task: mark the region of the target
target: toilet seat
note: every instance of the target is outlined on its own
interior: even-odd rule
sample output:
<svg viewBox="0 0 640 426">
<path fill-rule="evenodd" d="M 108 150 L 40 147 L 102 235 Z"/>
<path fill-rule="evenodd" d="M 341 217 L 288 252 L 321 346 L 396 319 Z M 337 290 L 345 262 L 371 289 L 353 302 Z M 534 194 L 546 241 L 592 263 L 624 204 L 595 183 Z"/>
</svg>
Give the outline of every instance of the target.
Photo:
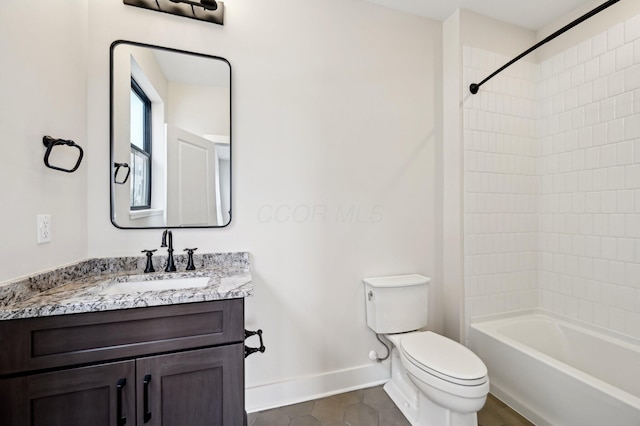
<svg viewBox="0 0 640 426">
<path fill-rule="evenodd" d="M 400 348 L 407 361 L 423 371 L 452 384 L 464 386 L 480 386 L 488 381 L 486 365 L 476 355 L 463 345 L 431 331 L 406 334 L 400 340 Z"/>
</svg>

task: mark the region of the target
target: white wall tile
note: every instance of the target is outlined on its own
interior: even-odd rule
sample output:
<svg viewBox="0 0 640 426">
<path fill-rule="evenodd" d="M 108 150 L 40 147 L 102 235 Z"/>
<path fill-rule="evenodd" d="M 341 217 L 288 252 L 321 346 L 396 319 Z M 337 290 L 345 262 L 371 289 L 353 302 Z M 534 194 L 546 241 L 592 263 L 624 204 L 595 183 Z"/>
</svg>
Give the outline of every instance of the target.
<svg viewBox="0 0 640 426">
<path fill-rule="evenodd" d="M 640 114 L 636 114 L 629 117 L 624 118 L 624 139 L 628 140 L 640 138 Z"/>
<path fill-rule="evenodd" d="M 624 286 L 618 286 L 617 291 L 617 298 L 616 307 L 623 310 L 630 312 L 635 311 L 635 298 L 636 294 L 635 289 L 630 287 Z"/>
<path fill-rule="evenodd" d="M 608 123 L 604 122 L 593 126 L 593 145 L 603 145 L 609 142 L 609 128 Z M 600 121 L 603 121 L 602 117 Z M 602 107 L 600 110 L 602 111 Z"/>
<path fill-rule="evenodd" d="M 593 100 L 598 101 L 602 100 L 606 98 L 608 94 L 608 76 L 606 75 L 596 79 L 593 83 Z M 602 71 L 599 75 L 603 75 Z"/>
<path fill-rule="evenodd" d="M 634 203 L 634 198 L 635 198 L 633 190 L 620 190 L 616 192 L 617 198 L 616 213 L 633 213 L 635 208 Z"/>
<path fill-rule="evenodd" d="M 592 214 L 593 222 L 593 229 L 592 234 L 598 236 L 605 236 L 609 235 L 609 215 L 605 214 Z"/>
<path fill-rule="evenodd" d="M 625 81 L 625 75 L 634 68 L 629 68 L 625 71 L 619 71 L 615 73 L 609 74 L 608 80 L 608 84 L 607 95 L 611 97 L 621 94 L 627 90 L 631 90 L 626 88 Z"/>
<path fill-rule="evenodd" d="M 585 238 L 586 242 L 586 255 L 593 258 L 602 257 L 601 244 L 601 238 L 599 237 L 589 235 Z"/>
<path fill-rule="evenodd" d="M 610 143 L 620 142 L 626 138 L 626 129 L 628 124 L 632 127 L 634 123 L 630 121 L 633 117 L 628 117 L 625 119 L 618 119 L 609 121 L 608 126 L 608 131 L 607 142 Z M 630 129 L 629 132 L 633 131 L 635 129 Z"/>
<path fill-rule="evenodd" d="M 609 308 L 601 304 L 594 304 L 594 324 L 605 328 L 609 326 Z"/>
<path fill-rule="evenodd" d="M 628 20 L 624 23 L 625 27 L 624 38 L 625 43 L 628 43 L 640 38 L 640 15 L 638 15 Z"/>
<path fill-rule="evenodd" d="M 626 325 L 626 331 L 625 329 L 626 334 L 630 335 L 634 337 L 640 337 L 640 315 L 632 312 L 626 312 L 626 319 L 625 317 Z"/>
<path fill-rule="evenodd" d="M 617 286 L 611 283 L 603 282 L 600 286 L 601 291 L 600 294 L 600 303 L 601 303 L 607 306 L 616 306 L 617 302 Z"/>
<path fill-rule="evenodd" d="M 596 296 L 597 298 L 597 302 L 607 306 L 612 306 L 615 302 L 615 286 L 608 282 L 609 277 L 608 270 L 608 261 L 601 259 L 594 259 L 594 281 L 598 284 L 599 292 Z"/>
<path fill-rule="evenodd" d="M 609 327 L 615 331 L 623 333 L 626 332 L 626 316 L 624 311 L 610 307 L 609 312 Z"/>
<path fill-rule="evenodd" d="M 627 215 L 619 214 L 610 214 L 608 220 L 609 226 L 609 230 L 608 235 L 619 237 L 624 237 L 626 230 Z"/>
<path fill-rule="evenodd" d="M 640 88 L 640 64 L 639 64 L 624 70 L 624 76 L 623 80 L 624 84 L 624 90 L 631 91 Z"/>
<path fill-rule="evenodd" d="M 614 260 L 617 259 L 617 239 L 612 237 L 602 237 L 601 240 L 601 257 L 604 259 Z"/>
<path fill-rule="evenodd" d="M 629 67 L 634 64 L 634 48 L 632 43 L 628 43 L 621 46 L 616 49 L 616 70 L 621 70 Z"/>
<path fill-rule="evenodd" d="M 609 273 L 608 278 L 610 282 L 620 285 L 625 285 L 625 274 L 626 270 L 624 262 L 614 261 L 609 261 Z"/>
<path fill-rule="evenodd" d="M 617 48 L 623 44 L 624 40 L 625 30 L 624 23 L 619 23 L 612 27 L 607 31 L 607 38 L 608 36 L 607 45 L 607 50 L 611 51 Z"/>
<path fill-rule="evenodd" d="M 622 142 L 617 144 L 616 149 L 616 164 L 620 166 L 621 165 L 627 165 L 633 163 L 634 159 L 633 153 L 634 147 L 632 142 Z"/>
<path fill-rule="evenodd" d="M 625 189 L 625 174 L 623 165 L 616 167 L 612 167 L 608 169 L 608 190 L 618 190 Z"/>
<path fill-rule="evenodd" d="M 626 166 L 625 167 L 625 188 L 630 189 L 640 188 L 640 164 L 635 164 Z"/>
<path fill-rule="evenodd" d="M 640 263 L 630 262 L 625 263 L 626 273 L 625 271 L 626 279 L 626 285 L 630 286 L 636 289 L 640 289 Z M 636 306 L 636 310 L 640 313 L 640 310 L 637 309 L 638 307 Z"/>
<path fill-rule="evenodd" d="M 633 238 L 640 238 L 640 214 L 626 214 L 625 217 L 625 224 L 626 236 Z"/>
<path fill-rule="evenodd" d="M 609 144 L 601 147 L 599 154 L 599 167 L 601 168 L 614 166 L 616 163 L 616 144 Z M 609 133 L 615 135 L 616 131 L 614 129 L 615 126 L 609 126 Z M 621 122 L 618 119 L 617 122 Z M 611 141 L 611 135 L 609 140 Z"/>
<path fill-rule="evenodd" d="M 600 75 L 600 62 L 599 58 L 594 58 L 588 60 L 585 64 L 585 82 L 591 82 L 597 79 Z"/>
<path fill-rule="evenodd" d="M 585 126 L 592 126 L 600 121 L 600 103 L 592 103 L 586 104 L 585 115 Z M 588 130 L 591 135 L 592 131 L 591 127 L 586 127 L 580 130 L 579 134 L 580 136 L 582 131 Z M 590 142 L 588 145 L 581 144 L 579 145 L 582 149 L 587 146 L 591 146 Z M 632 108 L 635 108 L 635 101 L 632 105 Z M 581 140 L 584 138 L 580 137 L 579 139 Z"/>
<path fill-rule="evenodd" d="M 591 50 L 592 43 L 591 39 L 587 39 L 579 44 L 577 48 L 578 52 L 578 63 L 582 63 L 591 59 L 592 57 L 592 48 Z M 541 79 L 543 80 L 547 77 L 541 75 Z"/>
<path fill-rule="evenodd" d="M 598 168 L 593 171 L 593 189 L 596 191 L 604 191 L 608 189 L 608 168 Z M 601 167 L 605 167 L 604 165 Z"/>
<path fill-rule="evenodd" d="M 617 208 L 617 199 L 615 191 L 604 191 L 600 193 L 601 206 L 599 211 L 602 213 L 615 213 Z"/>
<path fill-rule="evenodd" d="M 575 67 L 578 63 L 578 46 L 575 46 L 568 49 L 564 52 L 565 66 L 565 68 L 570 68 Z"/>
<path fill-rule="evenodd" d="M 592 56 L 595 57 L 601 55 L 607 51 L 608 47 L 607 34 L 607 30 L 595 36 L 592 40 Z"/>
<path fill-rule="evenodd" d="M 585 150 L 585 167 L 588 169 L 597 169 L 600 165 L 600 148 L 595 147 L 591 148 Z"/>
<path fill-rule="evenodd" d="M 625 92 L 615 98 L 615 118 L 621 118 L 626 117 L 633 114 L 634 103 L 634 99 L 633 92 Z"/>
<path fill-rule="evenodd" d="M 617 260 L 625 262 L 634 262 L 635 258 L 635 243 L 634 239 L 628 238 L 617 238 L 616 244 L 617 244 L 616 256 Z"/>
<path fill-rule="evenodd" d="M 615 63 L 616 55 L 614 50 L 610 50 L 599 56 L 600 67 L 600 76 L 610 76 L 614 72 L 616 68 Z"/>
<path fill-rule="evenodd" d="M 616 118 L 616 97 L 611 97 L 613 98 L 608 98 L 603 100 L 599 103 L 600 115 L 600 122 L 605 123 L 612 120 Z"/>
</svg>

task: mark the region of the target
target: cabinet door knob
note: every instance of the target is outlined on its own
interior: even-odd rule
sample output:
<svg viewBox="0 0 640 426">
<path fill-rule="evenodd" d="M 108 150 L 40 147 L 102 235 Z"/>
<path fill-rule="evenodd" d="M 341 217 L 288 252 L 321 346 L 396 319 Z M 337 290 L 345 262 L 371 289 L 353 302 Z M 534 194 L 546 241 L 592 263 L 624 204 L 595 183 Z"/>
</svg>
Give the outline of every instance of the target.
<svg viewBox="0 0 640 426">
<path fill-rule="evenodd" d="M 119 426 L 124 426 L 127 421 L 126 417 L 122 415 L 122 395 L 123 389 L 126 385 L 126 378 L 122 378 L 118 380 L 116 387 L 117 391 L 117 414 L 116 412 L 117 424 Z"/>
<path fill-rule="evenodd" d="M 152 377 L 150 374 L 144 376 L 143 383 L 143 405 L 144 413 L 143 415 L 144 423 L 148 423 L 152 416 L 152 415 L 149 409 L 149 385 L 151 381 Z"/>
</svg>

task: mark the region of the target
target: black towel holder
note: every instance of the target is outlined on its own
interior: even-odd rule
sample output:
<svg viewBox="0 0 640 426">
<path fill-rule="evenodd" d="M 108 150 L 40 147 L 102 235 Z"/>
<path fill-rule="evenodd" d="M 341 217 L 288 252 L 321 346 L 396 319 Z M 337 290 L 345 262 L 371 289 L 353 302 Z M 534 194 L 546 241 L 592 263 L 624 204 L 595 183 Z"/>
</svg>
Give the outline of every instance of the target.
<svg viewBox="0 0 640 426">
<path fill-rule="evenodd" d="M 75 172 L 80 165 L 84 154 L 83 149 L 72 140 L 56 139 L 49 136 L 44 136 L 42 141 L 44 146 L 47 148 L 44 158 L 44 163 L 47 167 L 52 169 L 69 173 Z M 51 153 L 54 147 L 59 145 L 65 145 L 77 148 L 79 152 L 78 158 L 74 167 L 70 169 L 61 168 L 50 164 L 49 159 Z"/>
<path fill-rule="evenodd" d="M 126 163 L 115 163 L 114 161 L 115 172 L 114 170 L 114 175 L 113 179 L 115 184 L 119 184 L 122 185 L 126 183 L 129 177 L 131 171 L 130 166 Z M 118 181 L 118 174 L 121 168 L 123 168 L 127 170 L 126 174 L 123 180 L 122 181 Z"/>
</svg>

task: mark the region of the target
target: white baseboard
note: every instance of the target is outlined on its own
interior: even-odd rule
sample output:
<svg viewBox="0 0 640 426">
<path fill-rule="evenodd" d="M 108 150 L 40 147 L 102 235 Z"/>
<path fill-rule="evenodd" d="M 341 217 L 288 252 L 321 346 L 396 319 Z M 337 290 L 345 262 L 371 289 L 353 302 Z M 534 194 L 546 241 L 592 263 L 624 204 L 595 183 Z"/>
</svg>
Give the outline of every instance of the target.
<svg viewBox="0 0 640 426">
<path fill-rule="evenodd" d="M 245 404 L 247 412 L 255 412 L 321 398 L 345 392 L 379 385 L 385 383 L 390 377 L 389 365 L 388 362 L 374 363 L 357 367 L 310 376 L 300 377 L 284 381 L 245 387 Z"/>
</svg>

